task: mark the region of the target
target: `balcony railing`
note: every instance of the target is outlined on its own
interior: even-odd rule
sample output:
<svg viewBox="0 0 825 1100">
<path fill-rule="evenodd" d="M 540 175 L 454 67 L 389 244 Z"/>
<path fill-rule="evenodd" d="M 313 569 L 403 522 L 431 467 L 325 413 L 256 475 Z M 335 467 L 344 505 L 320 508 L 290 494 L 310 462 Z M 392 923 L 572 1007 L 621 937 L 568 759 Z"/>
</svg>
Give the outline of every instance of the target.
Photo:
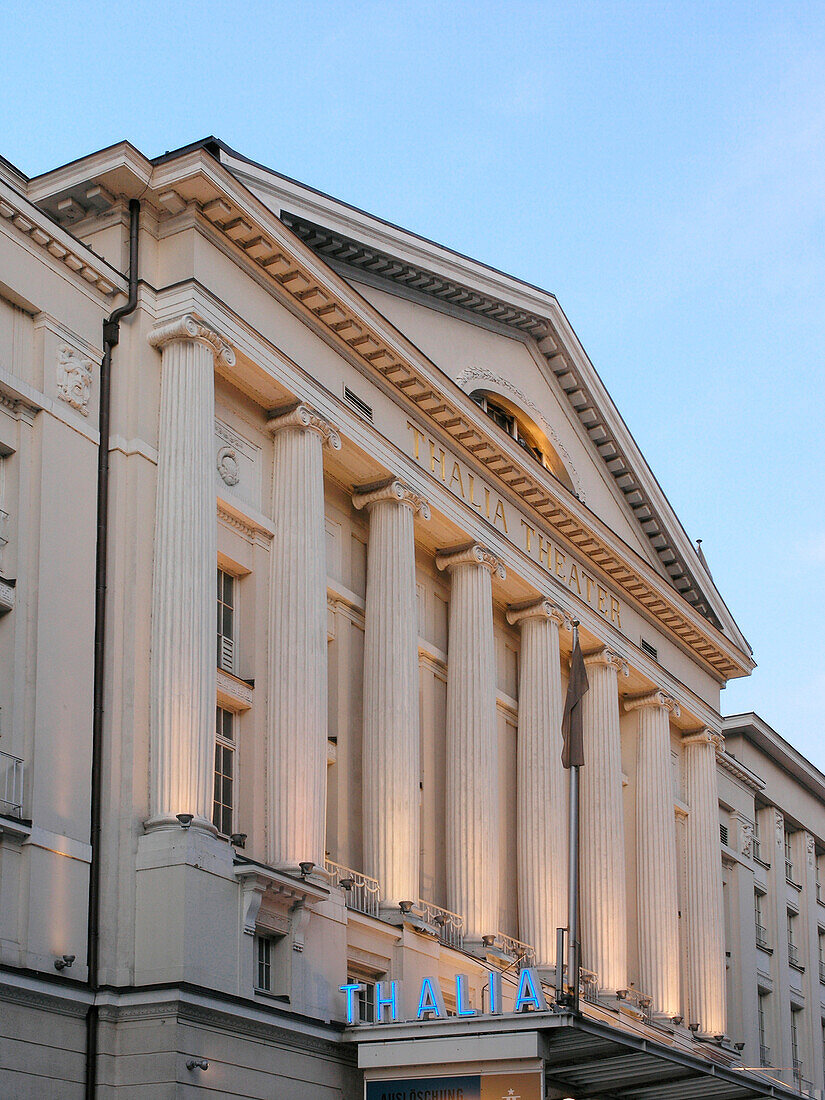
<svg viewBox="0 0 825 1100">
<path fill-rule="evenodd" d="M 819 959 L 819 979 L 821 983 L 825 984 L 825 960 Z"/>
<path fill-rule="evenodd" d="M 21 818 L 22 813 L 24 764 L 22 760 L 4 752 L 0 752 L 0 813 L 10 817 Z"/>
<path fill-rule="evenodd" d="M 790 942 L 788 944 L 788 961 L 791 966 L 798 967 L 799 965 L 799 958 L 798 949 L 796 945 Z"/>
<path fill-rule="evenodd" d="M 443 945 L 457 949 L 462 949 L 464 941 L 464 917 L 422 899 L 418 899 L 418 906 L 422 912 L 423 918 L 428 924 L 435 925 L 439 930 L 439 940 Z"/>
<path fill-rule="evenodd" d="M 644 1020 L 649 1023 L 652 1019 L 652 997 L 643 993 L 635 988 L 617 991 L 617 997 L 637 1009 L 641 1014 Z"/>
<path fill-rule="evenodd" d="M 595 1004 L 599 1003 L 599 984 L 598 975 L 594 972 L 581 968 L 579 972 L 580 980 L 580 998 L 588 1002 Z"/>
<path fill-rule="evenodd" d="M 504 953 L 509 955 L 516 960 L 521 967 L 531 966 L 535 964 L 535 950 L 533 946 L 518 940 L 515 938 L 500 932 L 496 938 L 496 944 Z"/>
<path fill-rule="evenodd" d="M 792 1061 L 792 1068 L 794 1084 L 802 1092 L 803 1083 L 804 1079 L 803 1074 L 803 1062 L 795 1057 Z"/>
<path fill-rule="evenodd" d="M 764 948 L 768 948 L 767 929 L 762 925 L 758 923 L 755 925 L 756 937 L 756 943 L 758 947 Z"/>
<path fill-rule="evenodd" d="M 786 881 L 792 884 L 795 882 L 794 875 L 794 866 L 792 861 L 786 858 L 785 861 L 785 873 Z"/>
<path fill-rule="evenodd" d="M 331 884 L 344 890 L 346 897 L 346 903 L 348 908 L 377 918 L 379 912 L 380 888 L 377 880 L 360 872 L 329 860 L 325 860 L 325 869 L 330 877 Z"/>
<path fill-rule="evenodd" d="M 763 1067 L 768 1067 L 771 1065 L 770 1054 L 770 1047 L 766 1045 L 760 1044 L 760 1065 Z"/>
</svg>

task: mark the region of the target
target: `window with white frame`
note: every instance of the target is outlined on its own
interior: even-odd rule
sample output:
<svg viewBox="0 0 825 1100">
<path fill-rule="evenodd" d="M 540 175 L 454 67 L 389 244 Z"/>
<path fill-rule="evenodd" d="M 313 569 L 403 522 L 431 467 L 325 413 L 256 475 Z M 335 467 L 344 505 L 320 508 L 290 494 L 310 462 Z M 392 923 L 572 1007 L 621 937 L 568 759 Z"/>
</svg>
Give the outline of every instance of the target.
<svg viewBox="0 0 825 1100">
<path fill-rule="evenodd" d="M 758 947 L 767 947 L 768 942 L 767 937 L 767 931 L 765 925 L 763 913 L 763 904 L 762 900 L 763 896 L 760 891 L 754 890 L 754 909 L 755 919 L 756 941 Z"/>
<path fill-rule="evenodd" d="M 236 611 L 237 577 L 218 567 L 217 572 L 217 667 L 230 673 L 235 673 L 236 627 Z"/>
<path fill-rule="evenodd" d="M 765 1066 L 770 1065 L 770 1049 L 767 1043 L 767 1027 L 766 1023 L 767 1007 L 767 993 L 759 991 L 758 996 L 758 1026 L 760 1050 L 760 1065 Z"/>
<path fill-rule="evenodd" d="M 794 882 L 794 871 L 791 833 L 787 831 L 784 834 L 784 848 L 785 868 L 786 880 L 790 882 Z"/>
<path fill-rule="evenodd" d="M 272 970 L 273 940 L 271 936 L 257 935 L 256 940 L 256 988 L 268 992 L 272 990 Z"/>
<path fill-rule="evenodd" d="M 234 712 L 217 704 L 216 709 L 216 727 L 213 806 L 213 823 L 222 835 L 229 836 L 234 832 L 236 767 L 236 735 L 237 717 Z"/>
<path fill-rule="evenodd" d="M 258 932 L 255 937 L 255 988 L 258 992 L 267 993 L 276 997 L 289 998 L 288 964 L 283 952 L 289 948 L 286 935 Z"/>
</svg>

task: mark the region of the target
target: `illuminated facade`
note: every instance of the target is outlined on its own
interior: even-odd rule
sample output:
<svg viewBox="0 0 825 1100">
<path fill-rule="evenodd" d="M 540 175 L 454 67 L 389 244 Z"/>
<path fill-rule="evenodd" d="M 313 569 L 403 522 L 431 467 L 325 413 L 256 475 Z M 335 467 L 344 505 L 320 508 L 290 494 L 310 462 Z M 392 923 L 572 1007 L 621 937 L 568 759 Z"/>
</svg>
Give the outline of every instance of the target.
<svg viewBox="0 0 825 1100">
<path fill-rule="evenodd" d="M 125 142 L 32 180 L 0 162 L 0 507 L 6 515 L 0 565 L 0 746 L 6 799 L 0 823 L 0 980 L 5 1042 L 4 1096 L 77 1095 L 196 1095 L 346 1098 L 453 1091 L 457 1097 L 619 1095 L 641 1100 L 775 1096 L 822 1074 L 817 879 L 774 881 L 783 861 L 754 862 L 754 824 L 782 813 L 816 862 L 825 827 L 818 773 L 770 737 L 722 723 L 719 690 L 754 667 L 749 648 L 553 297 L 268 171 L 210 140 L 151 161 Z M 586 766 L 581 771 L 581 1013 L 555 1003 L 557 932 L 567 917 L 567 789 L 559 734 L 574 620 L 578 621 L 590 686 L 584 704 Z M 798 913 L 803 986 L 759 944 L 748 889 L 777 910 L 766 924 L 778 939 L 782 905 Z M 102 369 L 111 356 L 107 555 L 95 557 Z M 129 299 L 130 255 L 139 278 L 118 329 L 106 319 Z M 95 632 L 105 591 L 105 632 L 95 665 Z M 90 791 L 99 780 L 99 837 Z M 130 248 L 130 224 L 138 227 L 139 260 Z M 795 789 L 809 791 L 800 820 Z"/>
</svg>

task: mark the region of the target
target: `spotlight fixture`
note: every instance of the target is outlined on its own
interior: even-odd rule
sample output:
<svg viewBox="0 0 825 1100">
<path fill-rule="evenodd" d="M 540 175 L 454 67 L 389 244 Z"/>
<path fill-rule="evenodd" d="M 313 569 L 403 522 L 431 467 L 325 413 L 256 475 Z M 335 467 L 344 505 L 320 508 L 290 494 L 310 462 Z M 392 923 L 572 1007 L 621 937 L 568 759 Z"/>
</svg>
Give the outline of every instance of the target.
<svg viewBox="0 0 825 1100">
<path fill-rule="evenodd" d="M 179 813 L 175 815 L 183 829 L 188 829 L 193 821 L 194 815 L 190 813 Z"/>
<path fill-rule="evenodd" d="M 639 996 L 639 1004 L 641 1008 L 646 1009 L 650 1008 L 652 1004 L 652 997 L 646 996 Z"/>
<path fill-rule="evenodd" d="M 209 1062 L 204 1059 L 192 1059 L 186 1062 L 186 1068 L 191 1071 L 195 1069 L 208 1070 L 209 1066 Z"/>
<path fill-rule="evenodd" d="M 735 1049 L 740 1052 L 744 1049 L 745 1045 L 745 1041 L 734 1042 Z"/>
<path fill-rule="evenodd" d="M 684 1017 L 681 1015 L 676 1015 L 672 1017 L 672 1024 L 679 1026 L 683 1021 Z"/>
<path fill-rule="evenodd" d="M 698 1032 L 699 1028 L 699 1023 L 692 1023 L 688 1025 L 690 1031 L 694 1033 Z"/>
<path fill-rule="evenodd" d="M 75 960 L 76 956 L 74 955 L 65 954 L 60 958 L 56 959 L 54 962 L 55 969 L 59 971 L 59 972 L 67 968 L 70 968 Z"/>
<path fill-rule="evenodd" d="M 724 1039 L 724 1034 L 717 1034 L 713 1037 L 715 1042 L 721 1043 Z"/>
<path fill-rule="evenodd" d="M 399 902 L 399 906 L 400 912 L 404 915 L 409 914 L 413 906 L 413 900 L 403 900 Z"/>
<path fill-rule="evenodd" d="M 351 877 L 340 878 L 338 885 L 345 891 L 348 892 L 354 888 L 355 884 L 355 880 Z"/>
<path fill-rule="evenodd" d="M 445 914 L 439 913 L 435 913 L 432 918 L 432 923 L 438 927 L 443 927 L 446 923 L 447 919 Z"/>
<path fill-rule="evenodd" d="M 496 935 L 482 935 L 482 943 L 486 948 L 490 948 L 494 946 L 496 938 Z"/>
<path fill-rule="evenodd" d="M 300 861 L 299 865 L 301 877 L 305 879 L 313 870 L 316 864 L 312 861 Z"/>
<path fill-rule="evenodd" d="M 616 991 L 616 997 L 620 1000 L 624 1000 L 628 997 L 629 993 L 629 989 L 620 989 Z"/>
<path fill-rule="evenodd" d="M 247 833 L 234 833 L 230 835 L 230 841 L 234 846 L 242 849 L 245 848 L 247 837 Z"/>
</svg>

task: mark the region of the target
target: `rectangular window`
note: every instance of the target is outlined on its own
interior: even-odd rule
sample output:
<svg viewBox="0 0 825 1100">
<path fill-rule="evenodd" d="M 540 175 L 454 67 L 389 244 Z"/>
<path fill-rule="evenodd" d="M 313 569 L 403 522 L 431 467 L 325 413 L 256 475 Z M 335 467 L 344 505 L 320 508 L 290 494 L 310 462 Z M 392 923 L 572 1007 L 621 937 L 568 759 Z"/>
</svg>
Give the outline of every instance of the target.
<svg viewBox="0 0 825 1100">
<path fill-rule="evenodd" d="M 757 946 L 762 947 L 767 947 L 767 931 L 764 922 L 762 907 L 762 894 L 758 891 L 754 891 L 754 906 L 756 937 Z"/>
<path fill-rule="evenodd" d="M 770 1065 L 770 1050 L 767 1044 L 766 1013 L 767 994 L 759 992 L 758 997 L 758 1024 L 760 1051 L 760 1065 L 765 1066 Z"/>
<path fill-rule="evenodd" d="M 795 927 L 796 921 L 796 914 L 788 910 L 787 918 L 788 938 L 788 958 L 789 964 L 795 967 L 799 967 L 799 961 L 798 948 L 796 942 L 796 931 Z"/>
<path fill-rule="evenodd" d="M 798 1028 L 798 1016 L 800 1010 L 792 1006 L 791 1009 L 791 1041 L 793 1072 L 794 1079 L 797 1085 L 801 1084 L 803 1065 L 800 1055 Z"/>
<path fill-rule="evenodd" d="M 271 938 L 264 936 L 256 936 L 257 952 L 256 988 L 269 993 L 272 988 L 272 952 L 273 942 Z"/>
<path fill-rule="evenodd" d="M 233 712 L 220 706 L 216 706 L 216 726 L 213 813 L 213 823 L 222 835 L 229 836 L 234 832 L 235 780 L 235 721 L 236 717 Z"/>
<path fill-rule="evenodd" d="M 794 882 L 794 869 L 792 857 L 792 851 L 791 834 L 786 831 L 784 835 L 785 872 L 787 881 Z"/>
<path fill-rule="evenodd" d="M 236 578 L 218 567 L 217 574 L 217 667 L 229 673 L 235 673 L 235 615 L 236 607 L 235 598 Z"/>
</svg>

